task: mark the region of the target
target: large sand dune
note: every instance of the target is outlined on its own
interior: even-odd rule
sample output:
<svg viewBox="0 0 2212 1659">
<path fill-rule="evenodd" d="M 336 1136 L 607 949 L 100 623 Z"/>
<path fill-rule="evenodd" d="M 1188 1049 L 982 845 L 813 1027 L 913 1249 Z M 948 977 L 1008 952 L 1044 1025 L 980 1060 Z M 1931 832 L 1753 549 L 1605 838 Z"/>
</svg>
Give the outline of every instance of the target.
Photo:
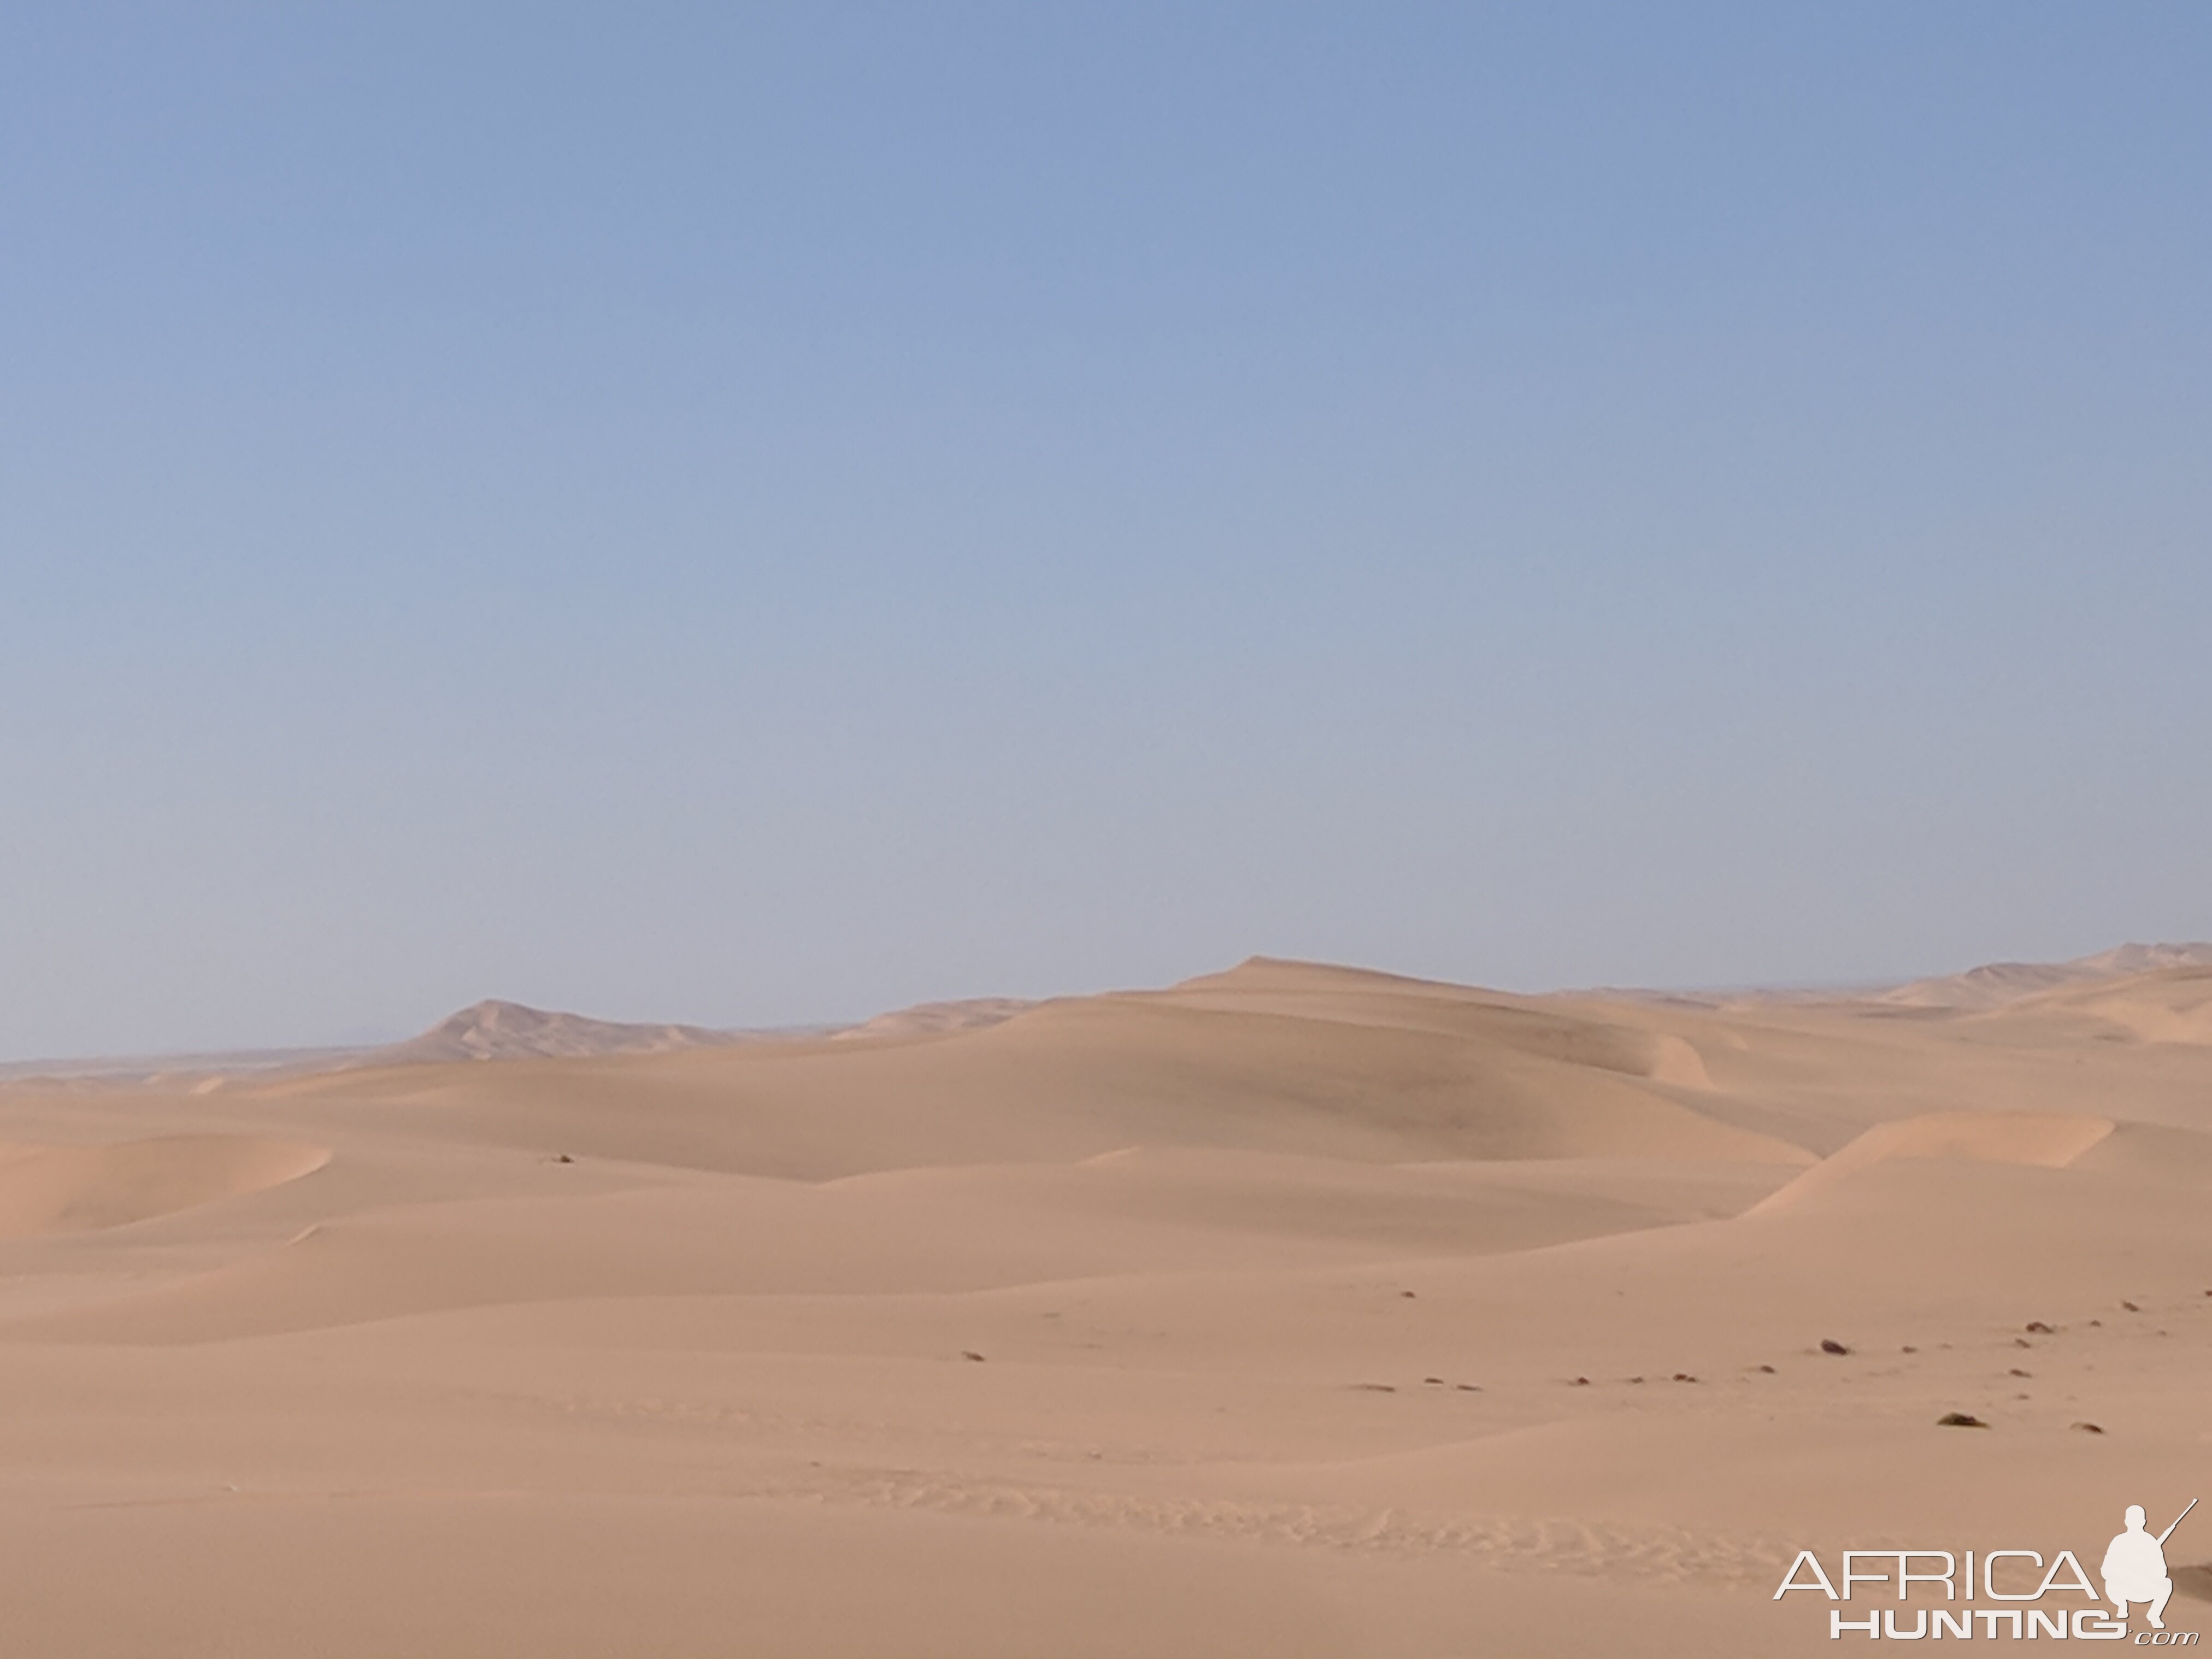
<svg viewBox="0 0 2212 1659">
<path fill-rule="evenodd" d="M 2063 980 L 2005 999 L 1714 1003 L 1515 995 L 1312 964 L 1258 960 L 1160 991 L 929 1012 L 815 1039 L 732 1045 L 535 1029 L 513 1058 L 422 1053 L 344 1071 L 0 1087 L 0 1532 L 15 1566 L 10 1641 L 40 1656 L 1088 1656 L 1776 1655 L 1830 1650 L 1825 1608 L 1771 1595 L 1798 1547 L 2062 1546 L 2094 1562 L 2128 1502 L 2168 1516 L 2197 1492 L 2212 1436 L 2212 1067 L 2203 971 L 2184 963 Z M 2176 1629 L 2212 1620 L 2212 1522 L 2173 1541 Z"/>
<path fill-rule="evenodd" d="M 2004 1016 L 2051 1026 L 2069 1016 L 2104 1027 L 2090 1033 L 2108 1041 L 2127 1036 L 2154 1042 L 2212 1044 L 2212 966 L 2172 969 L 2124 978 L 2113 982 L 2050 991 L 2002 1012 Z"/>
</svg>

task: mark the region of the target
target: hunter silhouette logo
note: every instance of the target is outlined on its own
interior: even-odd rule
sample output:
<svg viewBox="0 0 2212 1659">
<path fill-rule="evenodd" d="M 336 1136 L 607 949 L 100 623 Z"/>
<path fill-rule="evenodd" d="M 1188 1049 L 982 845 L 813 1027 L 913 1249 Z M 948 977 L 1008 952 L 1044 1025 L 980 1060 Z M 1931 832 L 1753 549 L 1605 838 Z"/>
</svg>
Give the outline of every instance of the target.
<svg viewBox="0 0 2212 1659">
<path fill-rule="evenodd" d="M 2101 1574 L 2107 1595 L 2123 1621 L 2128 1618 L 2130 1603 L 2140 1601 L 2148 1603 L 2148 1621 L 2154 1630 L 2164 1630 L 2163 1613 L 2173 1588 L 2165 1561 L 2163 1546 L 2197 1501 L 2193 1498 L 2165 1531 L 2154 1537 L 2146 1531 L 2146 1512 L 2141 1505 L 2130 1505 L 2124 1513 L 2125 1530 L 2113 1538 L 2102 1561 Z"/>
<path fill-rule="evenodd" d="M 2100 1564 L 2102 1596 L 2072 1549 L 2061 1549 L 2047 1561 L 2039 1550 L 2006 1548 L 1956 1553 L 1942 1550 L 1851 1550 L 1841 1553 L 1841 1571 L 1832 1578 L 1813 1550 L 1800 1550 L 1771 1598 L 1779 1601 L 1793 1591 L 1810 1591 L 1836 1603 L 1850 1603 L 1856 1594 L 1906 1603 L 1919 1591 L 1917 1607 L 1867 1609 L 1863 1618 L 1848 1618 L 1840 1606 L 1829 1609 L 1830 1639 L 1853 1634 L 1902 1640 L 2044 1638 L 2124 1641 L 2150 1647 L 2195 1646 L 2199 1632 L 2167 1631 L 2163 1615 L 2175 1588 L 2165 1558 L 2165 1544 L 2197 1504 L 2193 1498 L 2161 1532 L 2151 1534 L 2143 1506 L 2127 1506 L 2123 1531 L 2112 1537 Z M 2080 1596 L 2087 1606 L 2043 1605 L 2046 1597 Z M 2131 1631 L 2130 1608 L 2142 1606 L 2148 1629 Z M 1893 1598 L 1871 1586 L 1894 1586 Z"/>
</svg>

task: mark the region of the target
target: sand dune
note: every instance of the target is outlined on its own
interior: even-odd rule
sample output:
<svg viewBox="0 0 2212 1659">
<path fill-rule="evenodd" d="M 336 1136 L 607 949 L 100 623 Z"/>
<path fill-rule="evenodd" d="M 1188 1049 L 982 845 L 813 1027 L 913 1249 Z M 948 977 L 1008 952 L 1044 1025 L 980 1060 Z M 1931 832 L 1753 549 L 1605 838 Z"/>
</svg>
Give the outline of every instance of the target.
<svg viewBox="0 0 2212 1659">
<path fill-rule="evenodd" d="M 0 1085 L 0 1532 L 18 1565 L 11 1635 L 42 1655 L 1698 1655 L 1831 1651 L 1823 1611 L 1771 1597 L 1795 1550 L 1890 1541 L 2101 1549 L 2128 1501 L 2178 1510 L 2212 1430 L 2201 1381 L 2212 1354 L 2212 1051 L 2197 1032 L 2205 975 L 2185 964 L 2070 980 L 1993 1006 L 1528 996 L 1259 958 L 1161 990 L 897 1016 L 847 1036 L 601 1051 L 591 1033 L 489 1019 L 451 1056 L 306 1073 Z M 2169 1624 L 2195 1629 L 2212 1548 L 2183 1532 Z"/>
<path fill-rule="evenodd" d="M 2107 984 L 2066 988 L 2039 995 L 2010 1012 L 2047 1024 L 2071 1016 L 2109 1027 L 2101 1036 L 2130 1035 L 2146 1042 L 2197 1044 L 2212 1043 L 2212 967 L 2187 967 L 2147 973 Z"/>
<path fill-rule="evenodd" d="M 1790 1208 L 1891 1159 L 1958 1158 L 2053 1168 L 2066 1167 L 2114 1132 L 2112 1121 L 2096 1116 L 2027 1112 L 1964 1112 L 1920 1115 L 1876 1125 L 1753 1206 L 1753 1214 Z"/>
<path fill-rule="evenodd" d="M 1520 997 L 1327 965 L 1254 958 L 1232 971 L 1186 981 L 1157 999 L 1192 1008 L 1257 1013 L 1451 1036 L 1484 1042 L 1523 1054 L 1698 1086 L 1709 1083 L 1696 1048 L 1683 1039 L 1629 1024 L 1563 1011 L 1556 1000 Z"/>
<path fill-rule="evenodd" d="M 340 1073 L 247 1091 L 249 1099 L 297 1101 L 318 1121 L 374 1101 L 385 1121 L 529 1150 L 812 1180 L 915 1165 L 1079 1159 L 1136 1144 L 1213 1146 L 1370 1161 L 1626 1155 L 1805 1161 L 1796 1145 L 1713 1117 L 1650 1085 L 1641 1070 L 1656 1052 L 1646 1034 L 1540 1012 L 1500 1021 L 1479 1004 L 1459 1025 L 1425 1025 L 1425 1007 L 1412 1006 L 1395 1023 L 1342 1018 L 1342 1006 L 1302 1016 L 1198 1005 L 1176 995 L 1115 995 L 1049 1003 L 997 1024 L 890 1043 L 777 1043 L 571 1062 L 520 1060 L 495 1067 L 418 1066 Z"/>
<path fill-rule="evenodd" d="M 97 1146 L 0 1146 L 0 1238 L 109 1228 L 270 1188 L 313 1172 L 328 1162 L 330 1148 L 306 1143 L 228 1135 L 177 1135 Z"/>
<path fill-rule="evenodd" d="M 1967 1010 L 1994 1007 L 2069 986 L 2133 976 L 2164 969 L 2212 967 L 2212 941 L 2182 944 L 2127 945 L 2072 961 L 2055 963 L 2002 963 L 1984 965 L 1957 975 L 1914 981 L 1881 994 L 1876 1000 L 1901 1006 Z"/>
</svg>

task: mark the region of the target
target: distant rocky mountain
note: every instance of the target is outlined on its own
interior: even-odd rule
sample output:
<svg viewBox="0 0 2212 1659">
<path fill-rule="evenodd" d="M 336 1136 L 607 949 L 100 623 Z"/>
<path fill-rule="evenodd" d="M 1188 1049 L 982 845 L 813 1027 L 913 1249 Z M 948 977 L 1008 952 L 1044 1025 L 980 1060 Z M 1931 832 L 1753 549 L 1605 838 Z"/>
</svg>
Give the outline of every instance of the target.
<svg viewBox="0 0 2212 1659">
<path fill-rule="evenodd" d="M 979 998 L 920 1004 L 848 1025 L 824 1024 L 773 1028 L 725 1029 L 674 1024 L 613 1022 L 500 1000 L 485 1000 L 459 1011 L 415 1037 L 386 1044 L 0 1062 L 0 1084 L 26 1081 L 173 1084 L 202 1079 L 210 1090 L 233 1078 L 384 1066 L 659 1053 L 702 1047 L 779 1042 L 911 1039 L 976 1029 L 1002 1022 L 1037 1005 L 1012 998 Z"/>
<path fill-rule="evenodd" d="M 1992 1008 L 2059 988 L 2171 969 L 2212 965 L 2212 942 L 2126 944 L 2093 956 L 2056 963 L 2000 963 L 1983 965 L 1960 974 L 1911 982 L 1880 994 L 1874 1000 L 1898 1006 L 1967 1011 Z"/>
<path fill-rule="evenodd" d="M 611 1022 L 489 999 L 461 1010 L 416 1037 L 364 1052 L 354 1063 L 374 1065 L 586 1056 L 659 1052 L 756 1040 L 761 1034 L 675 1024 Z"/>
<path fill-rule="evenodd" d="M 984 998 L 922 1004 L 878 1016 L 852 1026 L 811 1026 L 761 1030 L 707 1028 L 690 1025 L 610 1022 L 492 999 L 461 1010 L 416 1038 L 362 1052 L 351 1059 L 351 1065 L 379 1065 L 574 1057 L 665 1052 L 700 1047 L 827 1038 L 870 1040 L 930 1036 L 995 1024 L 1036 1005 L 1018 999 Z"/>
<path fill-rule="evenodd" d="M 1038 1005 L 1032 1000 L 1008 998 L 978 998 L 925 1003 L 881 1015 L 832 1033 L 833 1040 L 872 1039 L 930 1036 L 998 1024 Z"/>
</svg>

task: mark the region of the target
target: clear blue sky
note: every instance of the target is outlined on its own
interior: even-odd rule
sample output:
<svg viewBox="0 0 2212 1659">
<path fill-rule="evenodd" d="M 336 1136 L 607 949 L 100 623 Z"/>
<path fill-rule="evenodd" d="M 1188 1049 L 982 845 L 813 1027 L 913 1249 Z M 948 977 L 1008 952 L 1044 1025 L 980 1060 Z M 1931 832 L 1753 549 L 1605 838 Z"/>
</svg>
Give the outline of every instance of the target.
<svg viewBox="0 0 2212 1659">
<path fill-rule="evenodd" d="M 1265 951 L 1512 986 L 1853 979 L 2212 933 L 2212 18 L 2202 4 L 1520 5 L 133 5 L 20 3 L 0 21 L 0 1056 L 308 1041 L 411 1028 L 489 994 L 615 1016 L 759 1024 L 852 1016 L 916 998 L 1156 983 Z"/>
</svg>

